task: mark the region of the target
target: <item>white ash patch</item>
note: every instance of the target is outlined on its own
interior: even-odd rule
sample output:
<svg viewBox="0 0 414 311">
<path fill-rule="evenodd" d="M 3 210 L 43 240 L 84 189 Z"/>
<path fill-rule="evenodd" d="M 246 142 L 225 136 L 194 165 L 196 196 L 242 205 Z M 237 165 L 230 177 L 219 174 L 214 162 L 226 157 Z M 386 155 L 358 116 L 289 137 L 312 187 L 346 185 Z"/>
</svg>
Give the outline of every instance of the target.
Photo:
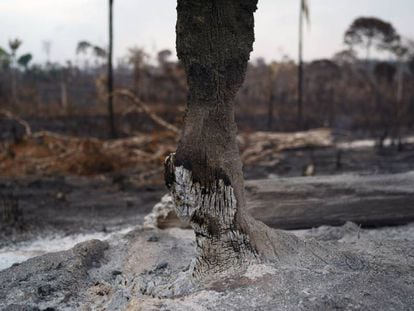
<svg viewBox="0 0 414 311">
<path fill-rule="evenodd" d="M 144 228 L 151 229 L 159 228 L 160 229 L 175 228 L 173 227 L 182 228 L 189 228 L 189 224 L 182 220 L 178 218 L 174 205 L 173 199 L 170 194 L 165 194 L 161 199 L 161 201 L 154 206 L 152 211 L 144 217 Z"/>
<path fill-rule="evenodd" d="M 171 195 L 169 194 L 165 194 L 161 199 L 161 201 L 154 206 L 153 209 L 149 214 L 145 216 L 144 221 L 144 225 L 143 223 L 144 228 L 157 228 L 157 219 L 160 217 L 167 217 L 170 212 L 174 210 L 174 207 Z"/>
<path fill-rule="evenodd" d="M 244 277 L 246 277 L 252 280 L 258 279 L 268 274 L 274 275 L 277 272 L 275 268 L 271 266 L 264 264 L 253 264 L 248 267 L 246 273 L 245 271 Z"/>
<path fill-rule="evenodd" d="M 202 290 L 189 296 L 185 296 L 181 298 L 171 299 L 147 298 L 135 298 L 131 300 L 127 307 L 127 310 L 162 310 L 197 311 L 205 311 L 212 310 L 211 306 L 214 306 L 216 302 L 223 298 L 224 296 L 216 291 L 208 290 Z"/>
<path fill-rule="evenodd" d="M 372 148 L 376 146 L 377 142 L 376 140 L 370 139 L 366 139 L 362 140 L 355 140 L 347 142 L 342 142 L 337 144 L 337 147 L 347 150 L 354 149 L 368 148 Z M 401 140 L 406 144 L 410 144 L 414 143 L 414 136 L 406 136 Z M 383 143 L 384 147 L 388 147 L 392 145 L 393 141 L 391 139 L 387 138 L 388 139 L 385 139 Z"/>
<path fill-rule="evenodd" d="M 414 241 L 414 223 L 412 223 L 405 225 L 393 227 L 385 227 L 374 229 L 365 229 L 352 222 L 348 222 L 341 226 L 322 226 L 310 229 L 294 230 L 290 231 L 300 238 L 305 239 L 313 238 L 319 241 L 336 241 L 342 243 L 354 243 L 358 241 L 361 243 L 364 241 L 375 241 L 379 242 L 384 241 Z"/>
<path fill-rule="evenodd" d="M 177 307 L 181 310 L 196 311 L 204 311 L 211 310 L 210 305 L 214 302 L 218 300 L 222 295 L 219 293 L 215 291 L 209 290 L 203 290 L 193 295 L 190 298 L 186 298 L 180 301 L 179 305 L 175 306 Z M 172 308 L 175 305 L 171 305 Z M 202 304 L 199 303 L 202 302 Z M 168 302 L 167 305 L 168 307 Z"/>
<path fill-rule="evenodd" d="M 346 237 L 353 237 L 357 238 L 360 236 L 361 230 L 360 226 L 352 222 L 346 222 L 344 225 L 335 227 L 336 226 L 326 226 L 326 225 L 314 228 L 309 229 L 297 230 L 290 231 L 300 238 L 314 238 L 320 241 L 338 241 Z"/>
<path fill-rule="evenodd" d="M 14 264 L 23 262 L 31 258 L 42 255 L 47 253 L 67 250 L 82 242 L 95 239 L 103 241 L 109 240 L 115 237 L 121 237 L 135 228 L 133 227 L 128 227 L 109 232 L 82 233 L 64 236 L 60 235 L 55 235 L 44 237 L 39 237 L 33 240 L 23 242 L 2 248 L 0 248 L 0 271 L 10 267 Z"/>
</svg>

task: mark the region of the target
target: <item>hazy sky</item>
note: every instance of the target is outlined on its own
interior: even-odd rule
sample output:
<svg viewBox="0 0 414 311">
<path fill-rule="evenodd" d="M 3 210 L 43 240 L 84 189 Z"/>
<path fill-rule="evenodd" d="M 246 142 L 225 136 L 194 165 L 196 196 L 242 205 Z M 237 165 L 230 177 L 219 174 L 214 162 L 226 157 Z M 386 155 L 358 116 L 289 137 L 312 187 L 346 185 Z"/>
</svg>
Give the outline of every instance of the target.
<svg viewBox="0 0 414 311">
<path fill-rule="evenodd" d="M 62 61 L 75 58 L 75 50 L 78 40 L 87 40 L 102 46 L 107 45 L 107 0 L 0 0 L 0 20 L 1 27 L 0 46 L 6 47 L 9 39 L 17 37 L 24 40 L 20 52 L 33 52 L 35 61 L 42 62 L 46 57 L 42 47 L 42 41 L 51 41 L 51 61 Z M 342 42 L 343 33 L 356 16 L 376 16 L 391 22 L 403 36 L 414 38 L 414 0 L 309 0 L 311 13 L 311 27 L 305 34 L 305 59 L 328 57 L 343 47 Z M 136 46 L 143 47 L 150 53 L 164 48 L 175 49 L 175 35 L 174 31 L 176 16 L 176 0 L 114 0 L 115 32 L 115 58 L 126 55 L 128 47 Z M 259 0 L 258 9 L 255 15 L 256 23 L 256 39 L 252 58 L 263 57 L 268 60 L 281 58 L 284 53 L 292 57 L 297 57 L 297 28 L 299 0 Z"/>
</svg>

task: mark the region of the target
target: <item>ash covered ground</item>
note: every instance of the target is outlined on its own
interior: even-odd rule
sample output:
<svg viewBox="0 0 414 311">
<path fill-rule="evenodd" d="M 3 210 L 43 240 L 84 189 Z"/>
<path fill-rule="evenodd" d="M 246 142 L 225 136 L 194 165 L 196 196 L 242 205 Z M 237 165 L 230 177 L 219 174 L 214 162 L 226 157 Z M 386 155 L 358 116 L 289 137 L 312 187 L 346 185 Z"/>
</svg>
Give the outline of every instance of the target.
<svg viewBox="0 0 414 311">
<path fill-rule="evenodd" d="M 217 280 L 195 285 L 193 290 L 178 297 L 165 297 L 159 294 L 179 273 L 185 273 L 194 255 L 193 231 L 175 228 L 163 230 L 142 228 L 144 218 L 167 190 L 161 185 L 136 186 L 133 174 L 104 174 L 91 177 L 69 176 L 28 176 L 0 178 L 0 193 L 4 204 L 17 207 L 13 224 L 2 225 L 0 231 L 0 309 L 11 310 L 63 309 L 150 310 L 320 310 L 409 310 L 414 304 L 414 226 L 407 217 L 406 225 L 376 228 L 366 228 L 351 222 L 337 226 L 328 226 L 290 231 L 304 239 L 314 239 L 324 246 L 349 254 L 349 261 L 340 266 L 322 262 L 282 263 L 284 264 L 260 263 L 244 268 L 236 274 L 223 275 Z M 411 189 L 407 189 L 407 184 L 414 184 L 414 156 L 412 145 L 407 145 L 403 153 L 387 147 L 380 153 L 366 146 L 342 150 L 341 166 L 337 167 L 337 151 L 334 147 L 286 150 L 277 154 L 277 161 L 271 161 L 258 166 L 246 165 L 246 178 L 283 178 L 283 189 L 289 189 L 289 176 L 302 176 L 309 165 L 313 164 L 313 177 L 302 177 L 307 181 L 303 186 L 319 182 L 324 176 L 345 174 L 348 183 L 356 176 L 367 176 L 378 186 L 385 176 L 400 176 L 405 183 L 386 186 L 393 190 L 374 194 L 385 203 L 390 196 L 397 194 L 403 197 L 408 212 L 413 210 Z M 287 193 L 277 198 L 281 205 L 291 199 Z M 302 203 L 312 202 L 312 193 L 306 192 Z M 293 178 L 292 185 L 299 183 L 301 179 Z M 323 192 L 336 190 L 328 187 Z"/>
</svg>

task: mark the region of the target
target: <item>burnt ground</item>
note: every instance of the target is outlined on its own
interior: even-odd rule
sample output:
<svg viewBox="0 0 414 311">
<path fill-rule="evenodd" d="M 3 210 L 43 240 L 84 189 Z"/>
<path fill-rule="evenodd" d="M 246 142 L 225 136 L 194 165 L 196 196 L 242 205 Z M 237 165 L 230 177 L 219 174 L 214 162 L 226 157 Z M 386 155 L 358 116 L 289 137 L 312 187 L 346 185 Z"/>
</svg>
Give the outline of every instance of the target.
<svg viewBox="0 0 414 311">
<path fill-rule="evenodd" d="M 117 176 L 79 177 L 72 176 L 30 177 L 12 179 L 0 178 L 0 213 L 2 222 L 0 228 L 0 247 L 12 243 L 31 239 L 36 236 L 54 233 L 64 235 L 93 232 L 109 232 L 127 226 L 141 224 L 145 215 L 150 212 L 154 204 L 158 202 L 165 190 L 162 185 L 142 187 L 135 187 L 126 175 L 115 175 Z"/>
<path fill-rule="evenodd" d="M 160 291 L 186 268 L 194 254 L 193 231 L 174 228 L 165 230 L 138 228 L 121 238 L 117 235 L 106 241 L 91 240 L 64 251 L 52 252 L 23 261 L 11 261 L 0 273 L 0 309 L 11 310 L 72 310 L 76 309 L 135 310 L 348 310 L 409 310 L 413 303 L 413 225 L 371 230 L 362 229 L 356 224 L 349 223 L 341 227 L 322 227 L 294 232 L 299 236 L 314 238 L 326 248 L 336 247 L 345 253 L 344 262 L 334 264 L 323 262 L 316 264 L 255 264 L 235 275 L 223 276 L 223 280 L 199 285 L 179 298 L 153 297 L 146 290 Z M 135 186 L 133 173 L 125 172 L 121 174 L 109 174 L 92 177 L 60 176 L 7 178 L 0 176 L 0 248 L 55 234 L 71 236 L 78 233 L 117 232 L 123 228 L 142 224 L 145 216 L 166 191 L 164 185 Z M 287 177 L 302 176 L 304 169 L 312 162 L 315 175 L 337 175 L 343 185 L 342 174 L 355 173 L 367 175 L 390 174 L 414 170 L 414 146 L 407 146 L 401 153 L 390 147 L 379 153 L 371 148 L 345 150 L 341 157 L 341 166 L 337 165 L 337 150 L 333 148 L 322 148 L 311 150 L 289 150 L 280 154 L 279 162 L 259 167 L 245 167 L 245 174 L 248 179 L 282 176 Z M 308 178 L 285 178 L 286 183 L 306 179 L 295 191 L 304 191 L 303 204 L 307 205 L 319 191 L 336 196 L 335 188 L 329 187 L 321 189 L 318 183 L 314 185 L 317 191 L 310 190 Z M 289 193 L 277 197 L 278 203 L 284 207 L 289 206 Z M 380 195 L 392 196 L 393 192 L 387 191 Z M 264 215 L 275 214 L 274 209 Z"/>
<path fill-rule="evenodd" d="M 55 233 L 66 235 L 78 233 L 99 232 L 110 232 L 124 227 L 141 224 L 144 216 L 150 212 L 154 204 L 158 202 L 167 189 L 163 185 L 137 186 L 133 183 L 134 177 L 131 173 L 126 172 L 122 174 L 110 174 L 91 177 L 59 176 L 37 177 L 39 176 L 22 177 L 13 179 L 0 177 L 0 247 L 20 241 L 30 240 L 35 237 Z M 351 149 L 342 151 L 340 165 L 338 166 L 338 150 L 334 148 L 329 148 L 290 150 L 281 153 L 279 162 L 271 165 L 263 166 L 250 166 L 245 168 L 245 175 L 247 179 L 256 179 L 277 176 L 287 177 L 302 176 L 307 165 L 313 162 L 315 175 L 328 175 L 349 173 L 368 174 L 390 174 L 414 170 L 414 145 L 407 145 L 401 153 L 391 146 L 379 152 L 372 148 Z"/>
<path fill-rule="evenodd" d="M 380 150 L 376 148 L 363 148 L 341 149 L 330 147 L 314 149 L 310 148 L 306 149 L 296 149 L 283 151 L 280 155 L 278 162 L 263 166 L 254 166 L 244 167 L 245 179 L 260 179 L 274 176 L 291 177 L 303 176 L 307 166 L 313 163 L 315 175 L 330 175 L 346 173 L 369 174 L 392 174 L 406 172 L 414 169 L 414 144 L 406 144 L 400 152 L 396 146 L 390 146 Z"/>
</svg>

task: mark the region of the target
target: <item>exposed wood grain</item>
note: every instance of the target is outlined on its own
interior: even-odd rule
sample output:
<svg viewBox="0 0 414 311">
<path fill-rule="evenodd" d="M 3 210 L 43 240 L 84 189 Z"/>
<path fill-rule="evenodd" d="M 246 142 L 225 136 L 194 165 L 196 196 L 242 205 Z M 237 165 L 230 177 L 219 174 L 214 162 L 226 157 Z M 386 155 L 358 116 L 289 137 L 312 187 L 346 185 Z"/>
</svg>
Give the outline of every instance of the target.
<svg viewBox="0 0 414 311">
<path fill-rule="evenodd" d="M 308 228 L 323 225 L 341 225 L 348 221 L 352 221 L 365 227 L 370 227 L 405 224 L 414 221 L 414 171 L 402 174 L 367 176 L 348 175 L 315 177 L 284 178 L 269 180 L 255 180 L 246 182 L 249 212 L 256 218 L 275 228 L 289 229 Z"/>
</svg>

